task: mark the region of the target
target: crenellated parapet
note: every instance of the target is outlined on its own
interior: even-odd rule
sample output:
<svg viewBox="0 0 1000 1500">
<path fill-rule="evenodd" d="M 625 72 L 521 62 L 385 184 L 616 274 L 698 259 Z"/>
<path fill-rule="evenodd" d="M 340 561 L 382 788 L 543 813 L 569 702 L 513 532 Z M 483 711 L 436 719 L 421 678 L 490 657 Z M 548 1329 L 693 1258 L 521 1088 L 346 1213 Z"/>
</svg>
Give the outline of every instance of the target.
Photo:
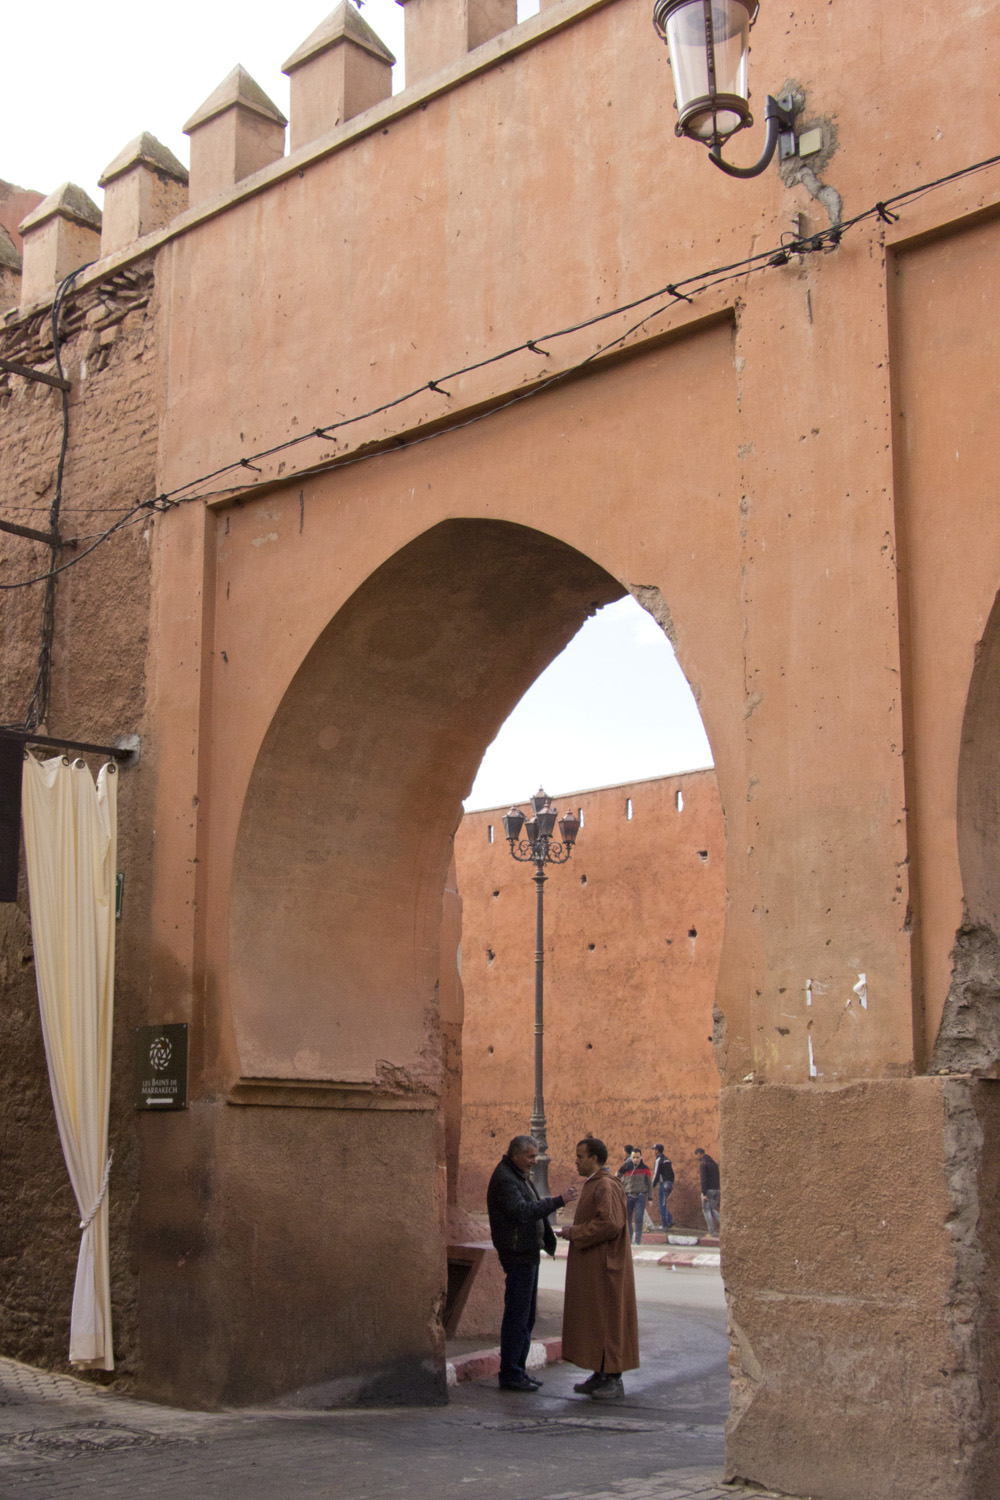
<svg viewBox="0 0 1000 1500">
<path fill-rule="evenodd" d="M 18 304 L 20 296 L 22 258 L 16 247 L 10 233 L 0 224 L 0 313 Z"/>
<path fill-rule="evenodd" d="M 170 150 L 149 133 L 144 132 L 127 145 L 105 169 L 98 182 L 105 192 L 101 245 L 101 257 L 115 253 L 143 236 L 163 227 L 186 208 L 188 203 L 188 172 Z"/>
<path fill-rule="evenodd" d="M 238 65 L 209 96 L 183 127 L 191 142 L 190 203 L 194 206 L 225 192 L 243 179 L 279 160 L 284 154 L 286 118 L 242 66 Z"/>
<path fill-rule="evenodd" d="M 516 0 L 397 0 L 405 9 L 405 60 L 407 84 L 411 85 L 459 62 L 468 53 L 518 24 Z"/>
<path fill-rule="evenodd" d="M 294 151 L 391 96 L 391 71 L 396 59 L 350 1 L 344 0 L 283 64 L 283 71 L 290 79 L 290 149 Z"/>
<path fill-rule="evenodd" d="M 82 188 L 67 181 L 46 198 L 20 223 L 19 230 L 23 240 L 23 268 L 20 305 L 25 308 L 39 301 L 50 299 L 59 283 L 71 272 L 100 258 L 102 213 Z"/>
<path fill-rule="evenodd" d="M 243 67 L 237 64 L 182 127 L 190 140 L 190 171 L 148 131 L 132 139 L 104 170 L 98 182 L 105 194 L 104 215 L 81 188 L 68 182 L 42 201 L 27 193 L 19 211 L 35 203 L 21 223 L 6 224 L 11 243 L 0 243 L 0 311 L 19 304 L 23 310 L 49 300 L 65 275 L 93 261 L 120 256 L 142 240 L 162 232 L 190 209 L 198 210 L 283 160 L 287 149 L 300 153 L 391 98 L 394 55 L 350 0 L 343 0 L 282 64 L 290 86 L 289 120 Z M 516 0 L 397 0 L 404 7 L 407 86 L 426 92 L 427 80 L 460 67 L 465 56 L 517 25 Z M 24 235 L 23 267 L 18 236 Z M 544 9 L 559 0 L 541 0 Z"/>
</svg>

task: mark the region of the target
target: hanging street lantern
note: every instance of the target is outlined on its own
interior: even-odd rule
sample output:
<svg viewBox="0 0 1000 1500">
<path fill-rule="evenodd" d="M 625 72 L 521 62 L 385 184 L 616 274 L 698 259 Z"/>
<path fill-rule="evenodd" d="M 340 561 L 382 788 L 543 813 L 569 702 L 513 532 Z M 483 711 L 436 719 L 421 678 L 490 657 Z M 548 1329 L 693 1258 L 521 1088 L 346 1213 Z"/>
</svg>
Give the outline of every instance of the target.
<svg viewBox="0 0 1000 1500">
<path fill-rule="evenodd" d="M 738 168 L 722 160 L 721 150 L 728 137 L 754 123 L 749 104 L 748 63 L 750 30 L 758 15 L 756 0 L 654 0 L 653 26 L 669 49 L 678 117 L 676 133 L 708 146 L 711 160 L 725 173 L 738 177 L 757 176 L 767 168 L 779 146 L 779 161 L 795 154 L 794 107 L 789 97 L 778 100 L 768 94 L 765 112 L 767 132 L 764 153 L 752 168 Z"/>
</svg>

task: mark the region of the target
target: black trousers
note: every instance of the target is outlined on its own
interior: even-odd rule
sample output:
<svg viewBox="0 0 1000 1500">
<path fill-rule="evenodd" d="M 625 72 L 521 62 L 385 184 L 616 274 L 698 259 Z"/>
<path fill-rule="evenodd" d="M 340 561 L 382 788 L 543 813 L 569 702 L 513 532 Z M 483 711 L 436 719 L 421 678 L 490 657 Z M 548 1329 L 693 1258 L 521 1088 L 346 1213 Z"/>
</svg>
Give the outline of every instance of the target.
<svg viewBox="0 0 1000 1500">
<path fill-rule="evenodd" d="M 506 1276 L 503 1314 L 500 1338 L 500 1379 L 515 1379 L 524 1375 L 536 1314 L 539 1260 L 523 1261 L 504 1257 L 501 1261 Z"/>
</svg>

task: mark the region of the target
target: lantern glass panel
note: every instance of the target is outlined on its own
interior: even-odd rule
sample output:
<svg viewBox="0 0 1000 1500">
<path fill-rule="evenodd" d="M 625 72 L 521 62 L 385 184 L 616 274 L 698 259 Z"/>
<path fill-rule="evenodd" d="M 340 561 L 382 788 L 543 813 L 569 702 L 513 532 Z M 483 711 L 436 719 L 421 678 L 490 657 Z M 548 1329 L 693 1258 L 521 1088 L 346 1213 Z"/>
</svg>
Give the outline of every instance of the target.
<svg viewBox="0 0 1000 1500">
<path fill-rule="evenodd" d="M 575 843 L 580 826 L 579 819 L 571 812 L 567 812 L 559 821 L 560 830 L 564 844 L 568 847 L 572 847 Z"/>
<path fill-rule="evenodd" d="M 537 820 L 540 833 L 547 837 L 551 836 L 556 822 L 557 810 L 548 805 L 537 812 Z"/>
<path fill-rule="evenodd" d="M 684 133 L 709 142 L 724 139 L 748 122 L 748 110 L 735 108 L 733 100 L 748 101 L 747 66 L 751 12 L 745 0 L 711 0 L 713 70 L 709 63 L 709 44 L 704 0 L 691 0 L 670 13 L 665 27 L 670 53 L 680 125 Z"/>
<path fill-rule="evenodd" d="M 515 841 L 519 839 L 525 822 L 524 814 L 516 807 L 512 807 L 508 814 L 504 815 L 503 820 L 506 838 L 510 841 Z"/>
</svg>

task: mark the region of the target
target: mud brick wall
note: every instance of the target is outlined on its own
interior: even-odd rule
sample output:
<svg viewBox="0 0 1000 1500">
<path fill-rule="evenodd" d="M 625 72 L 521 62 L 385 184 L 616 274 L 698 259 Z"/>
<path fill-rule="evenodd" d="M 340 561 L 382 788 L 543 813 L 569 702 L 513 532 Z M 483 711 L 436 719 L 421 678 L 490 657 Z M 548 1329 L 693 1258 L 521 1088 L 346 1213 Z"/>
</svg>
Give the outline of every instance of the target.
<svg viewBox="0 0 1000 1500">
<path fill-rule="evenodd" d="M 133 1244 L 137 1157 L 132 1103 L 132 1030 L 139 1022 L 148 956 L 150 829 L 149 801 L 154 758 L 144 730 L 149 604 L 149 557 L 155 516 L 146 512 L 60 576 L 57 584 L 50 701 L 45 732 L 110 745 L 123 733 L 142 736 L 142 761 L 120 776 L 118 866 L 125 876 L 123 912 L 118 928 L 111 1136 L 114 1158 L 110 1189 L 113 1312 L 118 1373 L 127 1377 L 135 1354 L 135 1288 Z M 18 904 L 0 908 L 0 1352 L 55 1369 L 67 1368 L 70 1310 L 79 1237 L 77 1213 L 57 1134 L 49 1090 L 38 1012 L 23 854 Z M 148 263 L 134 265 L 67 299 L 61 320 L 62 365 L 71 386 L 60 534 L 80 541 L 59 553 L 60 564 L 80 556 L 107 527 L 154 490 L 157 430 L 155 399 L 157 377 L 153 269 Z M 0 374 L 0 503 L 4 517 L 47 532 L 63 434 L 62 392 L 52 387 Z M 37 670 L 44 584 L 0 593 L 0 721 L 23 723 Z M 23 317 L 9 313 L 0 332 L 0 354 L 55 374 L 49 309 Z M 0 584 L 42 575 L 50 565 L 50 551 L 42 544 L 7 535 L 0 537 Z M 90 756 L 94 772 L 102 758 Z"/>
</svg>

